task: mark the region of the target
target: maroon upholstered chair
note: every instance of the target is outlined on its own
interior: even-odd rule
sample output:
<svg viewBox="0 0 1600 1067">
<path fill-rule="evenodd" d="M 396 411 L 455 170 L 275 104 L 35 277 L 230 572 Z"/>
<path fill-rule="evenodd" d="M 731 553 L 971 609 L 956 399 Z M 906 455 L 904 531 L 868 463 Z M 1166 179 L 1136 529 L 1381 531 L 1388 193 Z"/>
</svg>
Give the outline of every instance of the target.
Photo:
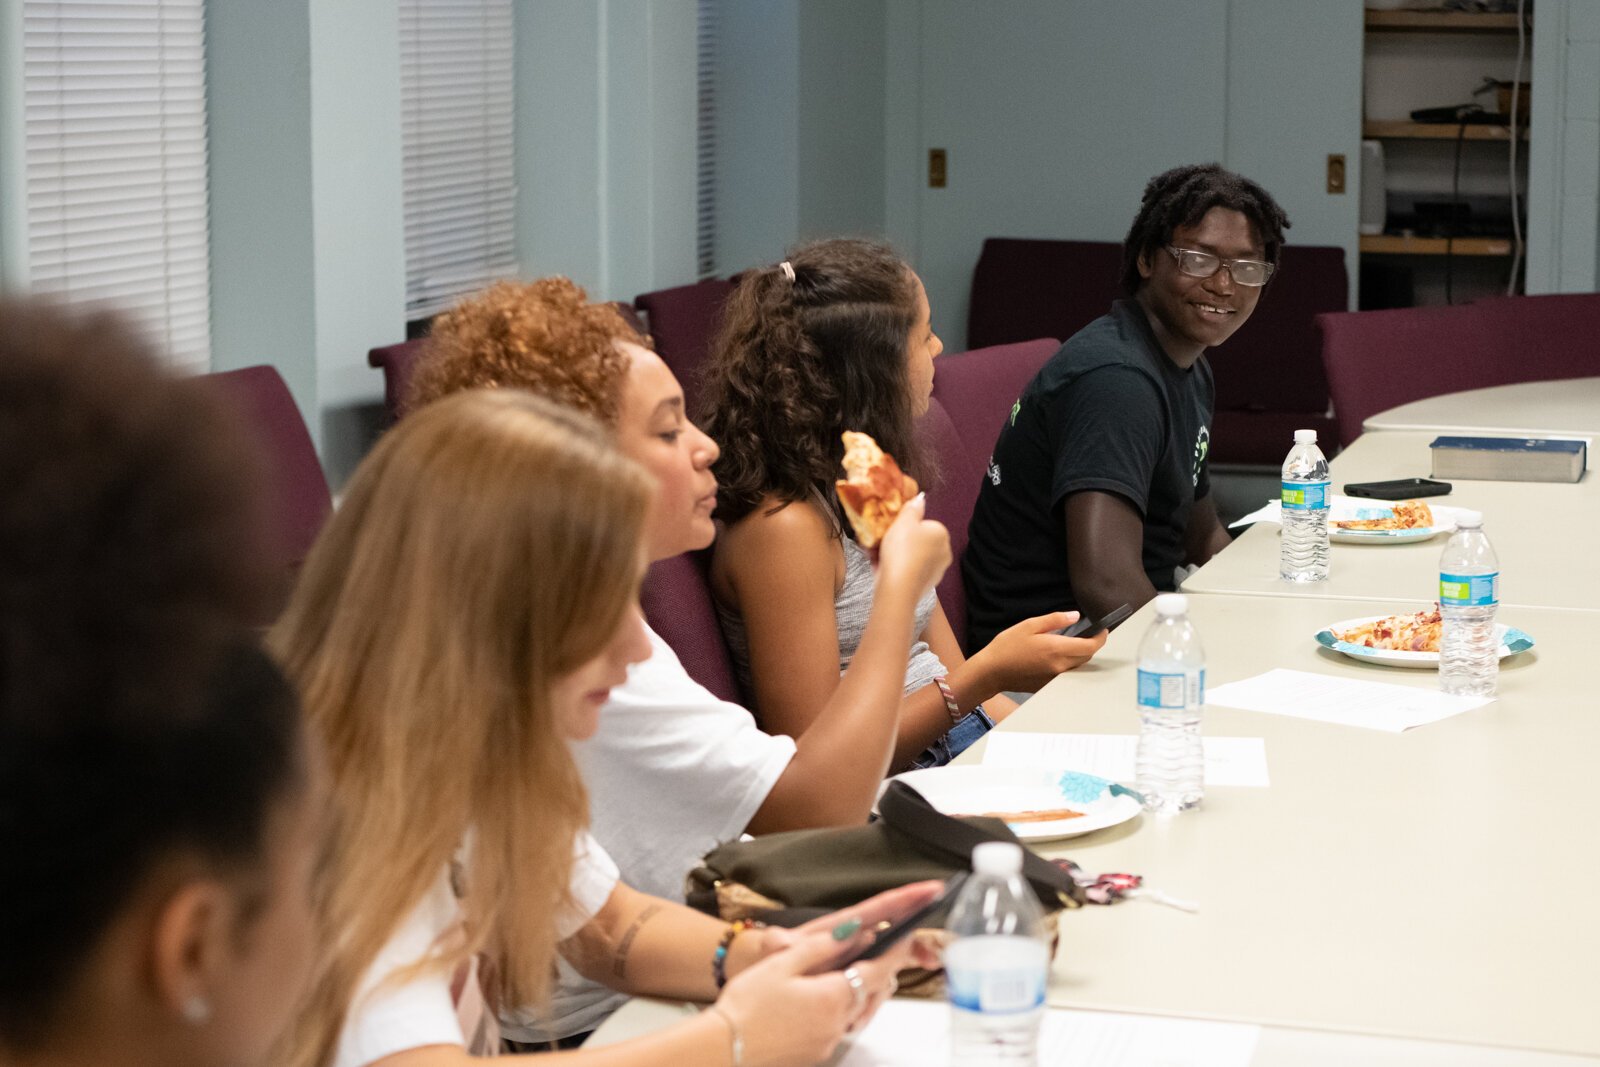
<svg viewBox="0 0 1600 1067">
<path fill-rule="evenodd" d="M 734 287 L 733 281 L 710 279 L 699 283 L 641 294 L 635 299 L 635 306 L 645 314 L 647 327 L 657 352 L 672 370 L 684 389 L 688 411 L 697 413 L 701 370 L 720 326 L 722 310 Z"/>
<path fill-rule="evenodd" d="M 711 595 L 708 578 L 710 548 L 658 561 L 650 566 L 641 589 L 641 605 L 647 622 L 677 654 L 688 674 L 719 698 L 739 703 L 741 698 L 732 667 L 731 655 L 721 630 Z"/>
<path fill-rule="evenodd" d="M 939 467 L 939 477 L 928 487 L 928 516 L 945 524 L 949 528 L 954 561 L 938 585 L 939 598 L 959 642 L 965 646 L 966 609 L 959 562 L 966 547 L 970 520 L 995 442 L 1011 407 L 1042 366 L 1061 347 L 1059 342 L 1048 337 L 1034 340 L 945 356 L 936 361 L 933 397 L 918 429 Z"/>
<path fill-rule="evenodd" d="M 1122 249 L 1121 243 L 1011 238 L 990 238 L 985 240 L 973 277 L 966 344 L 971 350 L 1044 337 L 1068 338 L 1109 310 L 1111 303 L 1122 295 L 1120 284 Z"/>
<path fill-rule="evenodd" d="M 331 495 L 311 438 L 297 406 L 280 374 L 273 366 L 261 365 L 205 376 L 238 413 L 258 444 L 266 476 L 269 529 L 268 546 L 286 575 L 285 589 L 306 556 L 332 509 Z"/>
<path fill-rule="evenodd" d="M 421 338 L 370 349 L 368 355 L 369 366 L 383 370 L 385 386 L 385 405 L 392 421 L 397 420 L 403 414 L 409 391 L 410 382 L 415 365 L 423 350 L 425 340 Z"/>
<path fill-rule="evenodd" d="M 1600 375 L 1600 350 L 1593 339 L 1600 334 L 1600 294 L 1587 293 L 1486 299 L 1466 305 L 1320 314 L 1316 320 L 1322 334 L 1322 356 L 1333 399 L 1340 441 L 1347 444 L 1360 434 L 1365 419 L 1389 408 L 1432 396 L 1518 382 L 1559 380 Z"/>
<path fill-rule="evenodd" d="M 1289 449 L 1295 428 L 1315 428 L 1323 441 L 1330 441 L 1334 429 L 1314 321 L 1315 315 L 1348 307 L 1348 280 L 1341 247 L 1286 246 L 1281 253 L 1280 268 L 1248 322 L 1209 358 L 1216 379 L 1216 408 L 1211 437 L 1213 462 L 1277 466 Z M 1014 342 L 1040 335 L 1068 338 L 1103 313 L 1123 294 L 1120 285 L 1122 247 L 1119 243 L 988 238 L 974 273 L 968 335 L 970 347 Z"/>
</svg>

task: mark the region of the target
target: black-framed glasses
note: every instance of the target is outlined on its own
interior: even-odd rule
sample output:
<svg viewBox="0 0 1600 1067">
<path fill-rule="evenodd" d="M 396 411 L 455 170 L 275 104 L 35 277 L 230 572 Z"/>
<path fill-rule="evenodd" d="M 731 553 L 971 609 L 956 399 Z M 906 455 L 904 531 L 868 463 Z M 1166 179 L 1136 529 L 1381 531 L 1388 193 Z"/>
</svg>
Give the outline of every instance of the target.
<svg viewBox="0 0 1600 1067">
<path fill-rule="evenodd" d="M 1247 259 L 1229 259 L 1204 251 L 1180 248 L 1168 245 L 1164 247 L 1174 258 L 1181 272 L 1192 277 L 1209 278 L 1223 267 L 1227 267 L 1234 282 L 1243 286 L 1258 287 L 1266 284 L 1274 272 L 1276 266 L 1266 262 Z"/>
</svg>

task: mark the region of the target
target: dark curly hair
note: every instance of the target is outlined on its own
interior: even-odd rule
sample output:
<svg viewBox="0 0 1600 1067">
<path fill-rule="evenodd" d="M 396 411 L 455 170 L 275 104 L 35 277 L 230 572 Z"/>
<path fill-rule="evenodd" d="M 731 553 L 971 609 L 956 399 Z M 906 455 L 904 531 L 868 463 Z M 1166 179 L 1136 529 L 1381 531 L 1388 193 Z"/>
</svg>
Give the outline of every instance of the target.
<svg viewBox="0 0 1600 1067">
<path fill-rule="evenodd" d="M 1239 211 L 1253 224 L 1262 243 L 1267 263 L 1278 264 L 1285 231 L 1291 227 L 1288 217 L 1272 196 L 1256 183 L 1215 163 L 1175 167 L 1151 179 L 1144 189 L 1140 208 L 1123 243 L 1122 288 L 1130 296 L 1136 293 L 1143 282 L 1138 265 L 1141 258 L 1151 256 L 1171 241 L 1176 227 L 1196 225 L 1213 206 Z"/>
<path fill-rule="evenodd" d="M 278 578 L 261 546 L 256 470 L 236 421 L 203 382 L 175 379 L 159 368 L 119 321 L 106 315 L 75 316 L 41 303 L 0 301 L 0 661 L 0 857 L 0 1050 L 31 1048 L 54 1034 L 65 993 L 110 926 L 158 863 L 181 851 L 243 878 L 252 897 L 265 888 L 257 863 L 273 805 L 300 776 L 299 714 L 290 687 L 256 645 L 249 625 L 263 616 Z"/>
<path fill-rule="evenodd" d="M 721 331 L 703 376 L 700 425 L 720 445 L 718 514 L 731 524 L 752 512 L 768 494 L 784 505 L 816 496 L 837 506 L 833 484 L 841 475 L 844 429 L 868 432 L 914 477 L 927 478 L 908 381 L 907 344 L 916 319 L 916 284 L 910 267 L 885 244 L 859 239 L 830 239 L 807 244 L 790 252 L 793 281 L 780 266 L 746 272 L 728 301 Z"/>
<path fill-rule="evenodd" d="M 407 411 L 468 388 L 519 387 L 614 425 L 617 418 L 622 384 L 629 362 L 613 343 L 620 339 L 651 347 L 649 337 L 641 337 L 611 304 L 589 304 L 584 289 L 559 275 L 527 283 L 504 281 L 462 300 L 435 321 L 410 387 Z"/>
</svg>

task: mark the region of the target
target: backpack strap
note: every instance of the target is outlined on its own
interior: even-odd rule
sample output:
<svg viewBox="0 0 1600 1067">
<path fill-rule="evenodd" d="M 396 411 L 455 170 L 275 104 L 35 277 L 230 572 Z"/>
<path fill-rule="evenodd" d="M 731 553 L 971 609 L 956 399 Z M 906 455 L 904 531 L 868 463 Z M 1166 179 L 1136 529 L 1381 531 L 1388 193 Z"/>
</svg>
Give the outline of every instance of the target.
<svg viewBox="0 0 1600 1067">
<path fill-rule="evenodd" d="M 1077 907 L 1083 903 L 1082 891 L 1066 871 L 1029 850 L 1002 821 L 987 819 L 960 819 L 940 812 L 919 792 L 902 781 L 891 779 L 878 802 L 879 815 L 889 828 L 913 841 L 918 848 L 930 854 L 948 858 L 963 869 L 970 868 L 972 848 L 981 843 L 1003 841 L 1018 844 L 1023 852 L 1023 874 L 1044 906 L 1050 909 Z"/>
</svg>

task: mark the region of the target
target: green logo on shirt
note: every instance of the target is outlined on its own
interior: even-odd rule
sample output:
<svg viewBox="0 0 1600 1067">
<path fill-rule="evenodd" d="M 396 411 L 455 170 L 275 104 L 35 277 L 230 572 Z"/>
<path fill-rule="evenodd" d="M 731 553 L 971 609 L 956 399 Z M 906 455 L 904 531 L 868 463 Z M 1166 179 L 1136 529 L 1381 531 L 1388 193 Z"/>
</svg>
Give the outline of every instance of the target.
<svg viewBox="0 0 1600 1067">
<path fill-rule="evenodd" d="M 1014 403 L 1010 413 L 1010 425 L 1014 426 L 1018 415 L 1020 411 L 1020 398 L 1014 402 Z"/>
<path fill-rule="evenodd" d="M 1192 474 L 1192 484 L 1197 486 L 1199 474 L 1205 462 L 1209 449 L 1209 427 L 1202 426 L 1198 432 L 1194 450 L 1194 460 Z"/>
</svg>

